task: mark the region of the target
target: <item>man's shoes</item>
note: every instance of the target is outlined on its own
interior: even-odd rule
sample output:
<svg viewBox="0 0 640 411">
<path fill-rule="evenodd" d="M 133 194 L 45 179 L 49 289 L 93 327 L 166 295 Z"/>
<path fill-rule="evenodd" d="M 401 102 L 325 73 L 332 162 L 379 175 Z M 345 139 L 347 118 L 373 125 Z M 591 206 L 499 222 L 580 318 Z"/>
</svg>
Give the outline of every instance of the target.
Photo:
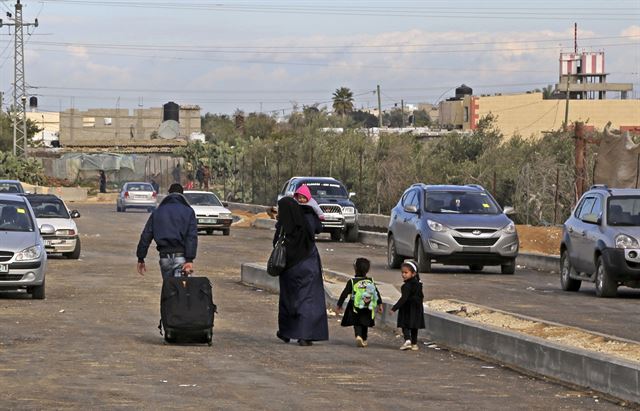
<svg viewBox="0 0 640 411">
<path fill-rule="evenodd" d="M 277 331 L 276 336 L 285 343 L 289 343 L 290 342 L 290 338 L 284 336 L 279 332 L 281 331 Z"/>
<path fill-rule="evenodd" d="M 412 347 L 411 341 L 410 340 L 406 340 L 402 346 L 401 345 L 400 350 L 410 350 Z"/>
<path fill-rule="evenodd" d="M 411 350 L 414 351 L 418 351 L 419 349 L 418 345 L 416 344 L 412 344 L 411 346 Z"/>
<path fill-rule="evenodd" d="M 356 336 L 356 345 L 361 348 L 366 346 L 366 344 L 364 340 L 363 340 L 361 336 Z"/>
<path fill-rule="evenodd" d="M 314 343 L 310 340 L 299 339 L 298 342 L 299 345 L 302 346 L 312 346 L 313 344 Z"/>
</svg>

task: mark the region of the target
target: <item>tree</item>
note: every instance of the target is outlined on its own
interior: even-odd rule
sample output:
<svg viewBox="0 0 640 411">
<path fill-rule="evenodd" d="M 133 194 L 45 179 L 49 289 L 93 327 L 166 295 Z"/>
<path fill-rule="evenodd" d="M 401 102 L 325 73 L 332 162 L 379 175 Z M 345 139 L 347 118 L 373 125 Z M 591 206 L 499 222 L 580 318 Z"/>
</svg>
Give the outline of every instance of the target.
<svg viewBox="0 0 640 411">
<path fill-rule="evenodd" d="M 348 113 L 353 112 L 353 93 L 349 88 L 345 87 L 341 87 L 333 93 L 333 108 L 335 112 L 343 117 Z"/>
<path fill-rule="evenodd" d="M 378 118 L 374 115 L 370 113 L 360 110 L 351 112 L 351 117 L 352 121 L 356 127 L 362 127 L 369 128 L 378 127 Z"/>
<path fill-rule="evenodd" d="M 549 99 L 553 98 L 554 90 L 555 92 L 553 85 L 548 85 L 542 89 L 543 97 L 543 99 Z"/>
</svg>

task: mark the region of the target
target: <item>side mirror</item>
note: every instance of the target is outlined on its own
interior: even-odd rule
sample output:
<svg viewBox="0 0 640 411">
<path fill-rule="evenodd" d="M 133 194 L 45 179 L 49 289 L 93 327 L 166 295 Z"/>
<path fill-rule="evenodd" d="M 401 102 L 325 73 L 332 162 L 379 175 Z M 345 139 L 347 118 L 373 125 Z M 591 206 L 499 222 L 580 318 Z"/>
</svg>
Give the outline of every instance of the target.
<svg viewBox="0 0 640 411">
<path fill-rule="evenodd" d="M 71 218 L 75 219 L 81 217 L 81 214 L 76 210 L 72 210 L 70 214 Z"/>
<path fill-rule="evenodd" d="M 355 196 L 356 196 L 356 193 L 354 192 L 349 192 L 349 197 L 348 195 L 349 199 L 350 199 Z"/>
<path fill-rule="evenodd" d="M 44 224 L 40 227 L 40 231 L 41 235 L 51 235 L 55 234 L 55 227 L 49 224 Z"/>
<path fill-rule="evenodd" d="M 222 204 L 222 206 L 226 208 L 227 206 L 228 208 L 228 202 L 224 201 L 220 203 Z"/>
<path fill-rule="evenodd" d="M 511 206 L 505 206 L 503 209 L 503 213 L 506 215 L 510 215 L 515 214 L 515 209 Z"/>
<path fill-rule="evenodd" d="M 413 205 L 408 205 L 404 207 L 404 210 L 409 213 L 416 214 L 418 213 L 418 209 L 417 206 Z"/>
</svg>

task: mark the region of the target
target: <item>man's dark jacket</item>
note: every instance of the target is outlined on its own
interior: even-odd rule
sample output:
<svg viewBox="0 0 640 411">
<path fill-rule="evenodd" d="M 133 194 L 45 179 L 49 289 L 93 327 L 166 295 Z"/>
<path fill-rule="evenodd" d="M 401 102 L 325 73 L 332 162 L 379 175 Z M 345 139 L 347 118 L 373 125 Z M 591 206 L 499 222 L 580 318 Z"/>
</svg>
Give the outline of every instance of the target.
<svg viewBox="0 0 640 411">
<path fill-rule="evenodd" d="M 180 194 L 174 193 L 167 196 L 149 218 L 140 237 L 137 249 L 138 261 L 143 263 L 152 239 L 154 240 L 160 253 L 183 253 L 186 261 L 191 262 L 195 259 L 197 248 L 197 220 L 194 212 L 184 196 Z"/>
</svg>

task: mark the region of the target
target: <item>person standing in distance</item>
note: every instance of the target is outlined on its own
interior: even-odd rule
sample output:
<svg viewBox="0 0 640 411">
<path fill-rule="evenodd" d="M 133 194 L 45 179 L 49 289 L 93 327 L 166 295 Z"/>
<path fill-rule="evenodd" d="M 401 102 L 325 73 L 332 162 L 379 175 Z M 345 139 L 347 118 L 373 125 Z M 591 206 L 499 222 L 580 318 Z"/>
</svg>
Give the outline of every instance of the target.
<svg viewBox="0 0 640 411">
<path fill-rule="evenodd" d="M 193 261 L 196 257 L 197 247 L 197 220 L 194 212 L 183 194 L 183 187 L 179 184 L 175 183 L 170 186 L 168 195 L 151 215 L 148 220 L 141 235 L 137 248 L 137 270 L 140 275 L 144 275 L 146 268 L 144 260 L 146 256 L 152 239 L 155 241 L 160 257 L 160 266 L 163 279 L 170 277 L 180 277 L 182 272 L 189 273 L 193 272 Z"/>
</svg>

